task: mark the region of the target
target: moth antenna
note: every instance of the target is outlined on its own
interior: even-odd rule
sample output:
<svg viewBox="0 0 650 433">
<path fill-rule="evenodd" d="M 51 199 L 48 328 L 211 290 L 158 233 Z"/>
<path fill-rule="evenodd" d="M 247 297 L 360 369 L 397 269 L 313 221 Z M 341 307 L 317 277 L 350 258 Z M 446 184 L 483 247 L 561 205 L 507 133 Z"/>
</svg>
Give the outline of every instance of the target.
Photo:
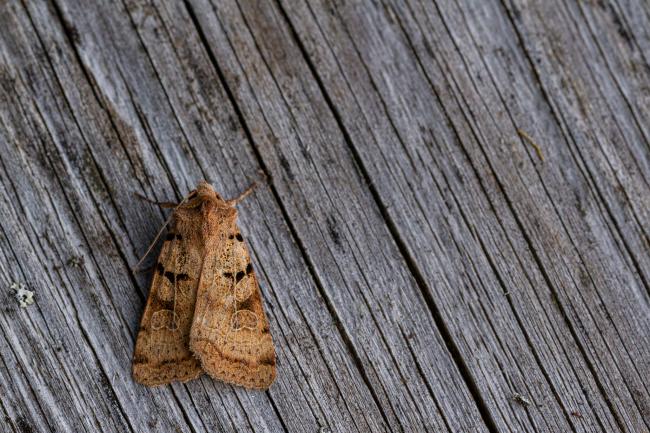
<svg viewBox="0 0 650 433">
<path fill-rule="evenodd" d="M 158 232 L 156 236 L 142 257 L 138 262 L 132 269 L 133 272 L 138 272 L 139 267 L 149 254 L 152 250 L 166 227 L 169 223 L 173 217 L 175 211 L 183 204 L 188 200 L 189 194 L 187 194 L 180 203 L 174 207 L 170 215 L 166 220 Z"/>
<path fill-rule="evenodd" d="M 239 203 L 249 195 L 251 194 L 253 190 L 257 187 L 257 182 L 255 181 L 241 193 L 238 197 L 228 200 L 227 201 L 228 205 L 233 206 L 237 205 Z"/>
<path fill-rule="evenodd" d="M 230 206 L 234 206 L 238 204 L 242 201 L 249 195 L 251 194 L 258 185 L 258 181 L 253 181 L 240 195 L 232 199 L 226 201 Z M 267 174 L 262 170 L 258 170 L 262 177 L 259 181 L 266 183 L 268 178 Z"/>
</svg>

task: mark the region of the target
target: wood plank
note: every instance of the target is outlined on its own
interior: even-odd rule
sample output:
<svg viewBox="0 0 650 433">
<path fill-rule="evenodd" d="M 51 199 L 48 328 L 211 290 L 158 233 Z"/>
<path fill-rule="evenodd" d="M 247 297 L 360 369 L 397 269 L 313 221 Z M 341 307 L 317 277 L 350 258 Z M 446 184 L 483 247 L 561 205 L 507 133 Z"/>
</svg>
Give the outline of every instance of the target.
<svg viewBox="0 0 650 433">
<path fill-rule="evenodd" d="M 67 231 L 83 232 L 78 242 L 89 247 L 84 272 L 92 272 L 83 284 L 73 281 L 70 287 L 100 287 L 104 295 L 87 293 L 92 299 L 60 295 L 84 320 L 77 328 L 87 329 L 90 345 L 103 369 L 123 379 L 106 387 L 124 413 L 112 415 L 138 431 L 202 431 L 207 429 L 221 431 L 312 431 L 329 426 L 332 431 L 384 430 L 382 417 L 345 342 L 338 330 L 272 195 L 262 188 L 242 205 L 241 221 L 261 276 L 279 353 L 279 379 L 269 393 L 252 393 L 207 379 L 153 390 L 143 388 L 130 380 L 131 349 L 146 292 L 147 278 L 131 279 L 129 268 L 144 251 L 163 221 L 163 215 L 151 206 L 131 199 L 136 190 L 158 199 L 177 198 L 204 176 L 213 181 L 220 190 L 234 195 L 256 176 L 258 167 L 234 114 L 216 80 L 200 80 L 200 90 L 187 91 L 207 66 L 214 73 L 206 58 L 202 63 L 170 63 L 171 68 L 158 71 L 148 57 L 132 20 L 143 11 L 118 9 L 106 4 L 83 10 L 73 3 L 54 6 L 35 2 L 28 5 L 29 18 L 38 32 L 37 36 L 4 38 L 26 57 L 11 53 L 12 73 L 28 82 L 47 82 L 36 88 L 17 88 L 17 98 L 35 105 L 24 116 L 27 122 L 40 115 L 55 131 L 40 149 L 31 147 L 34 140 L 5 140 L 7 149 L 20 143 L 33 155 L 14 169 L 23 171 L 46 153 L 59 161 L 56 171 L 62 178 L 34 174 L 16 188 L 16 195 L 27 196 L 26 203 L 38 203 L 48 191 L 66 195 L 53 200 L 67 217 L 50 236 L 65 254 Z M 49 418 L 58 431 L 80 431 L 66 421 L 84 425 L 86 415 L 82 409 L 68 409 L 49 399 L 44 406 L 60 412 Z M 4 16 L 23 21 L 13 28 L 33 30 L 23 10 L 12 9 Z M 103 330 L 98 314 L 109 314 L 112 332 L 128 333 L 119 337 Z M 31 265 L 27 273 L 31 281 L 46 271 Z M 97 408 L 99 419 L 112 419 L 99 404 L 88 405 Z M 106 421 L 101 431 L 125 431 Z M 92 386 L 91 378 L 79 378 L 80 389 Z M 70 368 L 79 360 L 62 357 L 60 361 Z M 45 341 L 37 340 L 45 352 L 52 349 Z M 44 378 L 46 389 L 56 376 Z M 176 100 L 174 91 L 182 92 L 183 101 Z M 11 233 L 11 243 L 24 244 Z M 67 279 L 68 268 L 61 268 L 61 274 Z M 23 48 L 34 44 L 34 54 Z M 59 185 L 70 177 L 70 184 Z M 8 224 L 19 224 L 15 217 Z M 182 72 L 196 76 L 177 76 Z M 101 233 L 88 234 L 93 228 Z"/>
<path fill-rule="evenodd" d="M 650 5 L 645 1 L 612 2 L 581 2 L 568 8 L 571 16 L 576 16 L 575 22 L 580 30 L 581 38 L 589 49 L 589 58 L 599 58 L 598 69 L 603 72 L 595 75 L 593 83 L 608 87 L 607 95 L 618 95 L 614 110 L 620 105 L 626 110 L 619 112 L 613 112 L 618 120 L 624 124 L 636 120 L 635 129 L 640 128 L 645 140 L 632 140 L 631 145 L 643 175 L 647 177 L 650 170 L 647 152 L 643 152 L 650 131 L 646 122 L 650 114 L 650 90 L 647 79 L 650 62 Z"/>
<path fill-rule="evenodd" d="M 22 310 L 8 291 L 0 316 L 0 423 L 9 431 L 339 431 L 639 432 L 650 430 L 650 262 L 650 129 L 649 7 L 645 2 L 399 1 L 385 3 L 313 1 L 200 0 L 77 4 L 68 0 L 0 4 L 0 150 L 0 286 L 24 281 L 36 294 L 36 304 Z M 150 278 L 129 272 L 166 218 L 166 213 L 132 197 L 135 191 L 158 200 L 180 199 L 202 177 L 232 197 L 256 177 L 260 169 L 272 179 L 240 206 L 240 220 L 259 276 L 278 351 L 279 380 L 267 393 L 249 392 L 206 379 L 151 390 L 135 384 L 130 377 L 131 352 Z"/>
<path fill-rule="evenodd" d="M 616 15 L 603 16 L 601 4 L 561 5 L 554 9 L 549 3 L 548 7 L 533 9 L 513 21 L 524 46 L 526 56 L 543 49 L 550 54 L 535 64 L 535 71 L 555 113 L 567 138 L 574 142 L 576 159 L 586 167 L 587 175 L 593 178 L 595 192 L 603 201 L 617 231 L 621 233 L 623 245 L 633 262 L 631 266 L 639 275 L 646 287 L 650 287 L 650 258 L 647 252 L 650 241 L 650 234 L 647 223 L 650 219 L 648 188 L 650 183 L 650 155 L 648 151 L 650 109 L 648 104 L 650 91 L 647 85 L 650 74 L 647 68 L 638 69 L 639 51 L 627 43 L 616 23 Z M 529 32 L 544 32 L 545 38 L 529 38 Z M 580 149 L 593 149 L 589 154 Z M 590 21 L 596 17 L 600 20 L 596 23 Z"/>
<path fill-rule="evenodd" d="M 472 337 L 472 342 L 468 341 L 465 343 L 472 347 L 465 353 L 471 353 L 471 350 L 475 350 L 476 341 L 481 341 L 485 332 L 483 323 L 485 323 L 485 312 L 479 310 L 478 313 L 474 312 L 461 312 L 455 305 L 462 305 L 463 300 L 452 299 L 453 302 L 449 302 L 444 298 L 449 298 L 449 295 L 437 293 L 436 302 L 443 302 L 443 309 L 453 316 L 452 320 L 462 327 L 459 333 L 462 337 L 463 332 L 467 335 L 468 322 L 477 321 L 476 327 L 477 331 Z M 501 420 L 500 428 L 506 427 L 510 423 L 514 429 L 518 429 L 514 421 L 519 417 L 525 429 L 529 422 L 525 411 L 515 405 L 510 401 L 510 397 L 516 389 L 530 394 L 530 392 L 526 387 L 525 381 L 522 380 L 501 391 L 498 410 L 502 411 L 506 414 Z M 282 56 L 276 56 L 274 47 L 284 47 L 291 44 L 290 37 L 287 37 L 285 32 L 284 39 L 280 40 L 269 38 L 263 38 L 258 36 L 257 40 L 261 47 L 266 62 L 278 65 L 274 75 L 286 75 L 290 77 L 301 76 L 306 72 L 295 72 L 287 67 L 286 62 L 282 62 Z M 354 103 L 355 99 L 364 98 L 368 95 L 373 95 L 373 90 L 369 81 L 364 80 L 363 71 L 355 70 L 351 75 L 350 80 L 361 85 L 368 85 L 364 88 L 346 89 L 344 80 L 342 87 L 340 82 L 330 90 L 329 94 L 335 94 L 342 98 L 346 97 Z M 371 134 L 374 132 L 378 136 L 383 137 L 391 135 L 390 128 L 391 122 L 385 120 L 379 124 L 367 125 L 362 125 L 361 127 L 355 128 L 355 132 L 360 131 L 366 131 Z M 254 16 L 248 19 L 253 23 L 248 25 L 253 28 L 277 28 L 278 24 L 276 20 L 270 25 L 271 19 L 269 18 L 267 24 L 259 24 L 264 17 L 264 13 L 259 12 L 257 17 L 254 12 L 249 12 L 249 16 Z M 422 253 L 430 254 L 435 247 L 442 242 L 437 239 L 430 243 L 427 239 L 409 239 L 408 241 L 421 248 Z M 365 116 L 372 116 L 375 114 L 351 109 L 346 111 L 341 115 L 351 122 L 358 121 L 363 121 Z M 513 366 L 516 373 L 520 363 L 524 365 L 531 363 L 518 354 L 508 359 L 504 360 L 501 365 Z M 457 271 L 448 263 L 434 262 L 426 263 L 431 272 L 438 272 L 448 269 L 450 273 Z M 392 203 L 399 203 L 401 195 L 407 195 L 414 189 L 413 185 L 407 183 L 401 187 L 401 191 L 396 191 L 391 196 Z M 372 51 L 368 49 L 368 56 L 377 59 L 377 62 L 382 62 L 388 57 L 379 53 L 384 50 L 385 46 L 391 46 L 393 42 L 388 42 Z M 399 141 L 394 141 L 387 146 L 386 155 L 379 156 L 387 161 L 394 161 L 396 156 L 395 148 L 399 148 Z M 481 351 L 479 360 L 487 359 L 489 353 L 494 352 L 500 353 L 502 351 L 498 347 L 500 341 L 496 340 L 497 347 L 491 347 L 487 344 L 480 344 L 485 348 Z M 343 37 L 345 33 L 339 29 L 328 27 L 322 32 L 331 35 L 333 39 L 346 41 Z M 363 163 L 367 160 L 373 160 L 375 150 L 369 147 L 361 153 Z M 429 214 L 422 220 L 421 224 L 426 226 L 430 220 L 436 221 L 439 217 L 439 212 L 433 215 Z M 374 26 L 366 22 L 356 22 L 351 28 L 360 29 L 371 28 Z M 352 46 L 352 52 L 341 53 L 339 61 L 344 61 L 349 59 L 356 55 Z M 418 209 L 417 205 L 406 207 L 398 205 L 393 205 L 405 212 L 413 212 L 413 209 Z M 400 221 L 408 223 L 412 218 L 407 214 L 398 215 L 401 219 L 393 219 L 397 223 Z M 489 377 L 493 376 L 493 371 L 499 371 L 505 368 L 495 364 L 492 368 L 486 368 L 489 372 Z M 375 185 L 381 185 L 387 187 L 391 185 L 397 188 L 399 187 L 391 182 L 384 182 L 376 181 Z M 329 44 L 326 41 L 319 41 L 318 46 L 325 52 Z M 227 44 L 221 41 L 215 41 L 210 45 L 213 47 L 221 47 Z M 450 294 L 459 293 L 462 299 L 463 294 L 454 289 L 453 283 L 448 288 Z M 296 20 L 302 24 L 309 23 L 308 17 L 302 16 Z M 383 174 L 392 180 L 396 177 L 389 169 Z M 291 68 L 297 62 L 296 55 L 284 55 L 292 59 Z M 374 107 L 381 106 L 376 100 L 374 105 L 369 105 L 368 111 L 374 111 Z M 320 33 L 312 28 L 309 32 L 304 33 L 312 36 Z M 443 281 L 438 281 L 436 287 L 443 285 L 449 285 L 450 283 Z M 292 6 L 292 13 L 300 14 L 301 9 L 298 9 Z M 207 23 L 203 28 L 213 28 L 216 26 L 211 23 Z M 320 17 L 330 15 L 319 11 L 315 13 Z M 316 52 L 315 45 L 308 48 L 308 52 Z M 496 291 L 498 298 L 503 298 L 502 294 L 503 290 Z M 559 421 L 561 428 L 567 427 L 562 422 L 562 415 Z M 430 109 L 418 107 L 425 113 L 429 113 Z M 409 165 L 409 160 L 404 157 L 404 165 Z M 255 79 L 251 79 L 251 83 L 257 83 L 261 80 Z M 221 20 L 224 22 L 231 22 L 232 18 Z M 406 52 L 403 57 L 399 59 L 406 61 Z M 398 64 L 403 66 L 404 62 L 396 61 L 397 65 Z M 544 419 L 554 418 L 545 414 Z M 508 341 L 510 336 L 506 334 L 505 340 Z M 329 72 L 333 69 L 322 67 Z M 246 58 L 251 58 L 250 53 L 247 53 Z M 260 89 L 256 88 L 254 93 L 258 93 Z M 455 286 L 456 287 L 464 287 L 466 284 Z M 368 17 L 369 22 L 375 17 Z M 480 281 L 473 284 L 480 286 Z M 405 81 L 409 81 L 409 77 L 405 77 Z M 417 183 L 422 180 L 418 176 Z M 196 14 L 200 16 L 204 16 L 207 14 Z M 250 66 L 243 69 L 253 69 Z M 521 344 L 525 346 L 525 339 Z M 472 357 L 468 356 L 464 359 L 469 359 Z M 413 99 L 408 99 L 409 104 Z M 323 55 L 321 50 L 318 54 Z M 225 57 L 220 54 L 219 58 Z M 375 138 L 371 136 L 368 140 Z M 313 129 L 313 124 L 309 126 Z M 544 421 L 540 421 L 544 426 Z M 400 108 L 405 109 L 402 105 Z M 449 239 L 446 244 L 450 243 Z M 251 21 L 255 19 L 259 21 Z M 410 109 L 405 112 L 412 111 Z M 440 203 L 444 203 L 441 199 Z M 508 356 L 507 352 L 504 356 Z M 297 163 L 298 166 L 302 165 Z"/>
<path fill-rule="evenodd" d="M 517 136 L 517 123 L 526 121 L 525 113 L 533 113 L 547 131 L 532 136 L 557 137 L 561 133 L 535 83 L 534 73 L 523 74 L 519 63 L 497 75 L 482 60 L 476 41 L 493 41 L 526 60 L 516 46 L 516 37 L 503 10 L 492 6 L 466 8 L 475 11 L 473 24 L 484 26 L 486 33 L 463 39 L 461 29 L 450 38 L 447 30 L 466 28 L 462 13 L 447 3 L 440 6 L 447 14 L 441 19 L 433 5 L 405 5 L 384 11 L 352 3 L 301 6 L 292 1 L 284 7 L 354 146 L 409 253 L 416 259 L 434 298 L 458 342 L 464 340 L 469 331 L 477 339 L 489 339 L 483 356 L 473 359 L 476 344 L 463 341 L 463 358 L 468 360 L 500 428 L 601 431 L 645 429 L 647 394 L 641 378 L 650 370 L 644 364 L 634 369 L 634 363 L 647 358 L 644 347 L 633 344 L 648 337 L 646 290 L 643 277 L 635 277 L 634 260 L 647 260 L 647 250 L 639 248 L 644 236 L 642 226 L 632 219 L 628 241 L 638 247 L 631 250 L 621 245 L 620 234 L 593 186 L 593 177 L 605 175 L 590 173 L 564 148 L 567 138 L 551 139 L 554 166 L 546 163 L 537 169 L 537 154 L 531 145 Z M 515 389 L 524 389 L 543 405 L 524 413 L 506 403 Z M 257 40 L 267 64 L 288 41 L 260 36 Z M 632 206 L 647 208 L 648 188 L 641 188 L 634 204 L 617 202 L 609 205 L 624 211 Z M 454 293 L 454 287 L 477 288 L 468 312 L 466 295 Z M 278 22 L 266 17 L 266 25 L 253 20 L 264 13 L 251 14 L 251 28 L 273 28 Z M 521 82 L 521 94 L 507 92 L 514 74 Z M 497 309 L 496 317 L 486 314 L 483 286 L 487 285 L 491 312 Z M 615 280 L 628 287 L 621 301 Z M 637 185 L 644 186 L 639 171 L 630 176 Z M 444 244 L 431 259 L 431 245 Z M 473 332 L 464 317 L 476 318 Z M 414 63 L 410 44 L 414 44 L 418 61 Z M 278 74 L 298 75 L 287 67 Z M 525 108 L 510 108 L 512 99 Z M 486 336 L 485 323 L 496 331 Z M 518 296 L 501 297 L 513 289 Z M 494 27 L 505 33 L 494 38 Z M 484 371 L 486 359 L 494 365 Z M 628 366 L 621 374 L 618 363 Z M 579 202 L 569 202 L 564 198 L 575 197 Z"/>
<path fill-rule="evenodd" d="M 40 431 L 125 431 L 142 430 L 167 431 L 186 423 L 170 389 L 151 392 L 132 386 L 129 372 L 132 342 L 142 302 L 134 288 L 129 269 L 121 259 L 114 237 L 121 232 L 107 230 L 104 219 L 115 216 L 98 211 L 97 205 L 110 198 L 94 165 L 88 141 L 105 142 L 103 125 L 98 122 L 94 128 L 80 129 L 56 78 L 49 70 L 48 58 L 27 14 L 17 4 L 6 4 L 2 13 L 3 25 L 2 51 L 5 65 L 2 93 L 3 237 L 3 251 L 12 252 L 9 262 L 15 265 L 1 273 L 12 280 L 26 283 L 36 294 L 36 305 L 22 312 L 14 301 L 9 304 L 12 321 L 3 323 L 3 334 L 8 341 L 7 348 L 15 353 L 18 370 L 23 371 L 35 393 L 31 398 L 44 409 L 44 419 L 26 418 L 22 430 L 30 428 Z M 167 417 L 159 420 L 140 410 L 137 419 L 128 415 L 138 413 L 139 402 L 145 403 L 155 411 L 167 412 Z M 34 402 L 22 403 L 8 399 L 13 408 L 30 407 Z M 83 257 L 83 265 L 71 266 L 68 262 L 73 257 Z M 126 385 L 130 389 L 121 396 L 116 396 Z M 85 96 L 93 98 L 87 87 Z"/>
<path fill-rule="evenodd" d="M 192 2 L 193 13 L 200 24 L 217 66 L 227 81 L 265 166 L 274 178 L 273 184 L 313 267 L 342 324 L 356 348 L 390 424 L 394 430 L 420 431 L 463 430 L 475 431 L 482 428 L 482 421 L 453 362 L 447 355 L 435 322 L 408 267 L 395 243 L 335 120 L 291 37 L 276 7 L 268 2 L 218 3 Z"/>
</svg>

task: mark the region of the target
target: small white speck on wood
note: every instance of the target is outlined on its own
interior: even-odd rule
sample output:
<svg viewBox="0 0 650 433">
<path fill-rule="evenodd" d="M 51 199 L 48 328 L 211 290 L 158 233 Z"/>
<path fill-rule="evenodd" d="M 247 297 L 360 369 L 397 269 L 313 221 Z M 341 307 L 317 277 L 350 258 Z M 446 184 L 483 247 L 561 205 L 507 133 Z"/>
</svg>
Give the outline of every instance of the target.
<svg viewBox="0 0 650 433">
<path fill-rule="evenodd" d="M 16 299 L 17 299 L 21 308 L 26 308 L 34 303 L 34 292 L 26 289 L 24 284 L 17 282 L 13 282 L 9 288 L 14 291 Z"/>
</svg>

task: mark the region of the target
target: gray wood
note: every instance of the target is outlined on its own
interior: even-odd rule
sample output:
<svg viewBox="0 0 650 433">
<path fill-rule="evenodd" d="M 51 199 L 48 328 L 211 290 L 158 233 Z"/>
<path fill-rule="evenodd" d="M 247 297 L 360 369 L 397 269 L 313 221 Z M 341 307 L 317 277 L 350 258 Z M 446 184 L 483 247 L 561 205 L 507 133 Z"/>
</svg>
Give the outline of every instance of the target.
<svg viewBox="0 0 650 433">
<path fill-rule="evenodd" d="M 276 259 L 257 268 L 262 275 L 279 277 L 269 281 L 269 286 L 278 287 L 275 297 L 266 296 L 274 329 L 283 323 L 285 329 L 274 333 L 280 349 L 280 376 L 273 390 L 277 397 L 258 393 L 251 394 L 206 379 L 186 385 L 150 391 L 134 384 L 129 377 L 132 345 L 143 304 L 142 292 L 146 292 L 146 277 L 134 285 L 128 269 L 144 251 L 163 221 L 162 215 L 148 204 L 133 200 L 133 192 L 153 191 L 154 198 L 174 196 L 173 189 L 152 187 L 148 178 L 170 181 L 164 173 L 180 173 L 174 184 L 185 191 L 202 177 L 215 178 L 219 161 L 229 161 L 222 168 L 231 170 L 230 196 L 258 174 L 249 154 L 247 167 L 230 163 L 243 136 L 231 130 L 228 121 L 212 121 L 214 130 L 205 140 L 225 139 L 233 144 L 229 155 L 219 155 L 196 146 L 197 157 L 186 159 L 177 157 L 174 142 L 184 135 L 174 116 L 161 83 L 151 79 L 155 73 L 134 31 L 128 33 L 131 23 L 127 13 L 115 17 L 107 10 L 102 19 L 76 20 L 76 30 L 69 29 L 68 34 L 90 34 L 93 29 L 111 33 L 122 49 L 103 50 L 112 57 L 97 56 L 98 62 L 105 62 L 85 71 L 78 65 L 71 72 L 76 57 L 60 27 L 39 36 L 51 49 L 47 64 L 53 64 L 50 74 L 61 86 L 57 101 L 77 113 L 88 113 L 79 129 L 94 136 L 85 139 L 91 142 L 98 173 L 92 179 L 98 182 L 94 187 L 104 189 L 106 184 L 127 183 L 117 187 L 120 193 L 99 190 L 97 198 L 81 200 L 91 206 L 96 203 L 104 208 L 95 210 L 107 230 L 115 234 L 113 247 L 105 246 L 107 235 L 91 246 L 90 253 L 108 250 L 102 257 L 110 262 L 99 264 L 103 272 L 118 265 L 120 270 L 109 277 L 94 280 L 113 296 L 121 285 L 129 290 L 114 303 L 133 311 L 116 311 L 128 315 L 128 326 L 114 326 L 117 333 L 129 329 L 131 335 L 111 339 L 102 348 L 120 353 L 118 361 L 108 359 L 105 368 L 127 377 L 112 390 L 125 412 L 124 417 L 136 431 L 148 430 L 152 415 L 157 413 L 155 429 L 167 432 L 173 425 L 198 432 L 206 429 L 272 431 L 283 430 L 283 422 L 294 430 L 313 431 L 332 422 L 338 431 L 352 431 L 358 423 L 361 430 L 382 428 L 380 413 L 373 414 L 373 402 L 331 318 L 323 313 L 327 310 L 275 206 L 267 193 L 267 204 L 242 213 L 242 226 L 247 227 L 245 213 L 261 217 L 254 226 L 263 228 L 264 237 L 248 236 L 255 254 L 270 255 Z M 117 93 L 100 85 L 110 71 L 118 80 L 131 73 L 133 82 L 146 82 L 148 98 L 131 92 L 126 82 L 118 81 L 128 105 L 109 99 Z M 77 136 L 61 138 L 73 148 L 59 150 L 81 172 L 88 160 L 78 161 L 88 144 Z M 57 20 L 56 10 L 46 4 L 38 8 L 33 4 L 29 12 L 37 29 L 49 29 L 46 23 Z M 65 418 L 82 420 L 81 411 L 69 410 L 66 416 L 53 417 L 57 429 L 65 431 Z M 354 416 L 349 412 L 356 395 L 364 416 Z M 28 100 L 48 97 L 48 88 L 29 94 Z M 247 208 L 265 192 L 261 190 L 242 207 Z M 100 319 L 90 317 L 84 328 L 101 323 Z M 100 364 L 105 358 L 104 354 L 94 347 Z M 154 403 L 161 396 L 166 397 L 158 410 Z M 91 333 L 105 339 L 105 332 L 98 329 Z M 157 146 L 158 141 L 171 143 L 164 150 Z M 223 95 L 215 94 L 213 98 L 222 106 Z M 174 419 L 173 412 L 182 412 L 185 419 Z M 144 144 L 134 152 L 132 148 L 140 139 Z M 142 109 L 135 101 L 149 104 L 150 108 Z M 330 354 L 321 349 L 324 344 L 333 349 Z M 134 51 L 123 50 L 130 40 Z M 135 170 L 132 165 L 140 166 L 141 180 Z M 162 110 L 169 122 L 160 122 Z M 46 185 L 43 191 L 56 187 L 56 183 Z M 20 64 L 40 64 L 34 59 Z M 187 182 L 183 173 L 194 173 Z M 130 67 L 123 73 L 113 68 Z M 283 420 L 279 420 L 277 410 L 282 410 Z M 233 178 L 240 175 L 239 188 Z M 87 307 L 87 314 L 99 313 Z M 56 406 L 50 399 L 44 406 Z M 82 218 L 84 230 L 89 222 Z M 163 126 L 154 129 L 153 121 Z M 102 431 L 110 431 L 110 426 L 103 426 Z M 69 191 L 74 197 L 81 192 Z M 27 24 L 11 28 L 31 27 Z M 79 49 L 79 59 L 85 54 Z"/>
<path fill-rule="evenodd" d="M 395 1 L 387 2 L 158 0 L 151 3 L 56 0 L 0 4 L 0 286 L 4 287 L 0 319 L 0 430 L 22 432 L 257 431 L 650 432 L 650 250 L 649 9 L 646 2 Z M 206 378 L 149 390 L 130 379 L 132 349 L 150 278 L 130 271 L 153 239 L 168 213 L 133 197 L 135 191 L 156 200 L 177 200 L 204 177 L 226 196 L 234 196 L 260 175 L 265 170 L 271 180 L 240 205 L 240 222 L 258 272 L 278 354 L 278 379 L 268 392 L 250 392 Z M 34 289 L 36 303 L 22 310 L 8 288 L 15 281 Z"/>
<path fill-rule="evenodd" d="M 486 300 L 492 297 L 491 309 L 497 308 L 497 320 L 486 315 L 478 320 L 474 338 L 486 338 L 486 321 L 495 332 L 484 355 L 469 365 L 485 395 L 498 397 L 486 403 L 491 407 L 505 406 L 492 412 L 498 425 L 511 424 L 516 415 L 505 412 L 506 395 L 520 389 L 544 405 L 527 413 L 536 429 L 555 431 L 600 429 L 638 431 L 646 428 L 648 394 L 644 383 L 647 367 L 647 292 L 644 276 L 633 277 L 645 267 L 635 265 L 649 256 L 643 246 L 645 231 L 635 218 L 623 226 L 604 209 L 593 211 L 590 205 L 566 200 L 592 201 L 593 178 L 608 179 L 606 172 L 588 172 L 581 180 L 582 160 L 575 164 L 561 139 L 559 149 L 544 148 L 545 162 L 540 164 L 532 146 L 517 137 L 516 128 L 524 128 L 536 137 L 558 137 L 556 120 L 544 112 L 544 93 L 529 94 L 536 84 L 536 71 L 524 73 L 528 54 L 517 49 L 517 37 L 503 11 L 480 2 L 461 11 L 452 5 L 396 5 L 377 9 L 352 5 L 297 8 L 286 3 L 285 8 L 313 65 L 368 171 L 407 250 L 417 263 L 445 320 L 461 342 L 471 328 L 457 317 L 482 315 Z M 432 256 L 431 245 L 444 244 L 446 236 L 461 244 L 456 258 L 459 268 Z M 637 187 L 633 195 L 645 213 L 648 194 L 642 171 L 626 175 Z M 488 295 L 478 292 L 475 306 L 453 288 L 488 286 Z M 533 113 L 545 127 L 538 131 L 522 125 L 526 113 Z M 478 278 L 463 278 L 468 259 L 477 262 Z M 467 17 L 472 12 L 472 25 L 486 30 L 484 34 L 467 33 Z M 624 212 L 630 205 L 624 201 L 600 204 Z M 532 248 L 532 253 L 517 266 L 505 258 L 514 258 Z M 461 351 L 468 361 L 477 350 L 471 341 Z M 500 63 L 499 51 L 521 58 Z M 647 160 L 647 143 L 639 136 L 640 154 Z M 626 229 L 630 233 L 628 245 L 616 245 Z M 444 259 L 454 254 L 445 244 L 441 253 Z M 484 376 L 481 363 L 495 362 Z M 448 283 L 440 280 L 441 269 L 449 272 Z M 442 223 L 451 212 L 456 214 L 446 228 Z M 576 419 L 574 411 L 595 415 Z M 395 197 L 402 197 L 400 206 L 390 206 Z M 392 57 L 379 55 L 390 46 Z M 553 145 L 557 139 L 545 138 L 542 143 Z M 499 349 L 496 344 L 507 344 L 508 350 Z M 584 150 L 594 145 L 577 143 Z M 540 17 L 551 16 L 551 7 Z M 615 289 L 620 285 L 627 288 L 623 293 Z M 608 150 L 616 156 L 627 152 Z M 612 234 L 611 226 L 622 228 Z M 513 352 L 511 359 L 500 357 Z M 528 428 L 525 422 L 516 431 Z M 558 308 L 547 308 L 554 301 Z"/>
</svg>

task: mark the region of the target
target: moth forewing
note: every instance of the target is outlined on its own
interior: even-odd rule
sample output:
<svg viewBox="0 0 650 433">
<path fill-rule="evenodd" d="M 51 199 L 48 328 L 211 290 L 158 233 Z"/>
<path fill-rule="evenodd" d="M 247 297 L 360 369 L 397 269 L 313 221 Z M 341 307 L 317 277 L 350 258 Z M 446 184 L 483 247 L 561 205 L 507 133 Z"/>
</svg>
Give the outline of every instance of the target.
<svg viewBox="0 0 650 433">
<path fill-rule="evenodd" d="M 266 315 L 263 308 L 259 287 L 245 242 L 236 224 L 236 212 L 212 212 L 204 217 L 214 219 L 204 224 L 214 230 L 206 236 L 204 265 L 200 277 L 190 339 L 190 350 L 200 359 L 203 369 L 212 376 L 223 381 L 250 388 L 267 389 L 275 379 L 275 352 Z"/>
<path fill-rule="evenodd" d="M 189 336 L 195 304 L 197 287 L 200 273 L 192 257 L 203 257 L 203 247 L 193 242 L 192 229 L 184 221 L 174 219 L 164 241 L 162 249 L 155 267 L 149 295 L 142 318 L 134 352 L 133 367 L 133 377 L 137 382 L 150 386 L 162 385 L 175 381 L 187 381 L 198 377 L 202 371 L 200 363 L 189 350 Z"/>
</svg>

